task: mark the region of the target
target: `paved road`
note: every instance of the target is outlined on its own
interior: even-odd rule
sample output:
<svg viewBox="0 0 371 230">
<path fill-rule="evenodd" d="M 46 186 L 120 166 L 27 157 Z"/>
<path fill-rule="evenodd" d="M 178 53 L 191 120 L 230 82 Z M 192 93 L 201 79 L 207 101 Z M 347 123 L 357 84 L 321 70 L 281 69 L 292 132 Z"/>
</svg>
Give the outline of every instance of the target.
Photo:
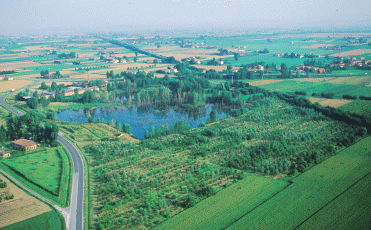
<svg viewBox="0 0 371 230">
<path fill-rule="evenodd" d="M 59 211 L 64 216 L 67 228 L 71 230 L 82 230 L 84 225 L 84 166 L 83 161 L 80 154 L 73 144 L 72 144 L 67 140 L 63 137 L 63 133 L 59 132 L 58 140 L 66 149 L 70 155 L 72 160 L 73 168 L 72 186 L 71 193 L 70 202 L 70 206 L 65 208 L 60 207 L 51 201 L 45 198 L 34 192 L 25 186 L 5 172 L 0 169 L 0 172 L 4 173 L 7 176 L 13 181 L 32 194 L 50 204 Z M 19 116 L 23 115 L 23 113 L 8 105 L 5 101 L 5 97 L 9 94 L 9 92 L 0 97 L 0 105 L 6 108 L 14 113 Z M 26 87 L 30 87 L 34 85 L 40 84 L 40 82 L 36 82 Z M 16 92 L 25 89 L 23 88 L 14 91 Z"/>
</svg>

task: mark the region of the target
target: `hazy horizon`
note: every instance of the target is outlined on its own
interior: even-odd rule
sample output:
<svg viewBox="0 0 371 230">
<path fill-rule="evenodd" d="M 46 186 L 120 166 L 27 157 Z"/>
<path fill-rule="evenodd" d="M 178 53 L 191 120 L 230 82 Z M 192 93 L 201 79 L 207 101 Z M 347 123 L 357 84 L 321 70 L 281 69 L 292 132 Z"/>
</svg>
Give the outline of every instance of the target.
<svg viewBox="0 0 371 230">
<path fill-rule="evenodd" d="M 280 28 L 285 29 L 302 27 L 324 27 L 328 28 L 357 27 L 370 27 L 371 14 L 368 10 L 371 2 L 364 0 L 355 1 L 315 0 L 311 1 L 297 0 L 280 0 L 276 1 L 264 0 L 260 1 L 242 0 L 222 0 L 218 1 L 204 0 L 191 0 L 187 1 L 175 0 L 145 1 L 141 0 L 135 1 L 124 1 L 112 0 L 108 2 L 79 0 L 53 1 L 21 0 L 17 1 L 0 1 L 0 18 L 2 22 L 0 26 L 0 34 L 6 35 L 39 32 L 47 33 L 53 30 L 66 31 L 87 29 L 92 31 L 105 30 L 111 30 L 118 26 L 121 30 L 172 29 L 242 28 Z"/>
</svg>

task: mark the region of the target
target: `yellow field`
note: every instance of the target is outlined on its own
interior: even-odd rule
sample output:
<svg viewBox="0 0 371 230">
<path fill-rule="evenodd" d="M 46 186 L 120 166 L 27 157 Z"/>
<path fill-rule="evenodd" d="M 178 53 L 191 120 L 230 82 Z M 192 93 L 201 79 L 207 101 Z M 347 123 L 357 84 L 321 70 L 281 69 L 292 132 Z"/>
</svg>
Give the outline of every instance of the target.
<svg viewBox="0 0 371 230">
<path fill-rule="evenodd" d="M 31 83 L 33 81 L 23 80 L 15 80 L 11 81 L 0 81 L 0 92 L 4 92 L 8 91 L 12 89 L 15 89 L 20 88 L 27 85 Z"/>
<path fill-rule="evenodd" d="M 119 138 L 124 142 L 139 142 L 139 140 L 132 137 L 128 134 L 124 133 L 120 135 Z"/>
<path fill-rule="evenodd" d="M 335 99 L 325 99 L 327 100 L 320 101 L 319 104 L 323 106 L 329 106 L 335 108 L 336 108 L 349 103 L 353 101 L 351 100 Z"/>
<path fill-rule="evenodd" d="M 371 83 L 371 76 L 355 76 L 351 77 L 347 77 L 335 78 L 331 80 L 327 81 L 327 83 L 345 84 L 359 85 L 363 86 L 368 85 Z"/>
<path fill-rule="evenodd" d="M 312 103 L 314 103 L 319 102 L 325 100 L 323 98 L 311 97 L 309 97 L 308 100 Z"/>
<path fill-rule="evenodd" d="M 0 173 L 0 179 L 7 183 L 7 188 L 0 188 L 0 194 L 3 194 L 7 192 L 14 195 L 14 199 L 8 200 L 3 199 L 3 200 L 0 204 L 0 228 L 4 227 L 17 222 L 22 221 L 41 214 L 48 211 L 51 211 L 51 208 L 37 199 L 30 196 L 16 186 L 8 180 L 2 175 Z"/>
<path fill-rule="evenodd" d="M 328 46 L 336 46 L 333 44 L 314 44 L 310 46 L 303 46 L 300 48 L 320 48 Z"/>
<path fill-rule="evenodd" d="M 89 74 L 90 81 L 92 79 L 106 79 L 106 75 L 105 75 L 90 73 Z M 76 75 L 71 75 L 70 78 L 73 79 L 83 79 L 87 80 L 88 78 L 87 74 L 80 74 Z"/>
<path fill-rule="evenodd" d="M 366 54 L 371 53 L 371 49 L 355 49 L 357 50 L 353 50 L 339 53 L 330 55 L 330 56 L 341 57 L 350 56 Z"/>
<path fill-rule="evenodd" d="M 313 82 L 325 82 L 329 83 L 328 80 L 331 80 L 335 78 L 333 77 L 325 77 L 321 78 L 305 78 L 291 79 L 297 81 Z"/>
<path fill-rule="evenodd" d="M 336 108 L 349 103 L 353 101 L 352 100 L 336 99 L 328 99 L 322 98 L 310 97 L 307 99 L 313 103 L 314 103 L 318 102 L 320 105 L 325 106 L 329 106 L 335 108 Z"/>
<path fill-rule="evenodd" d="M 55 49 L 55 48 L 48 45 L 43 45 L 41 46 L 27 46 L 22 49 L 14 50 L 15 51 L 29 51 L 27 50 L 31 51 L 46 50 L 50 50 Z"/>
<path fill-rule="evenodd" d="M 0 68 L 2 71 L 7 70 L 11 70 L 19 68 L 29 67 L 34 66 L 40 66 L 42 65 L 36 62 L 31 61 L 29 62 L 8 62 L 0 63 Z"/>
<path fill-rule="evenodd" d="M 249 82 L 249 84 L 253 86 L 257 86 L 269 84 L 277 82 L 278 82 L 282 81 L 280 80 L 271 79 L 271 80 L 255 81 Z"/>
</svg>

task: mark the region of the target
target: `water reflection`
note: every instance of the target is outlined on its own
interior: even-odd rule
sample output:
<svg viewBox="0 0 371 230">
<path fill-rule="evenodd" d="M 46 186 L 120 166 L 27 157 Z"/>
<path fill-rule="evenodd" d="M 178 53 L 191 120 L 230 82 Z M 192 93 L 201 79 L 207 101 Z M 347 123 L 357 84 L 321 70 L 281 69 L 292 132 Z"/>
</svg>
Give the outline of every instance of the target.
<svg viewBox="0 0 371 230">
<path fill-rule="evenodd" d="M 62 111 L 57 114 L 57 118 L 61 121 L 84 123 L 88 122 L 88 117 L 90 116 L 95 118 L 95 120 L 102 119 L 106 122 L 112 120 L 113 118 L 114 122 L 119 121 L 121 125 L 125 123 L 129 124 L 131 127 L 132 133 L 136 138 L 143 139 L 144 137 L 144 132 L 149 129 L 152 125 L 156 127 L 166 123 L 170 127 L 171 123 L 181 120 L 184 120 L 188 122 L 192 128 L 199 126 L 201 122 L 207 123 L 206 122 L 212 109 L 215 108 L 218 112 L 218 119 L 225 117 L 226 108 L 218 107 L 207 103 L 204 107 L 182 109 L 178 107 L 174 108 L 170 107 L 161 110 L 148 106 L 144 106 L 128 108 L 124 107 L 114 108 L 81 109 L 76 111 L 71 109 Z"/>
</svg>

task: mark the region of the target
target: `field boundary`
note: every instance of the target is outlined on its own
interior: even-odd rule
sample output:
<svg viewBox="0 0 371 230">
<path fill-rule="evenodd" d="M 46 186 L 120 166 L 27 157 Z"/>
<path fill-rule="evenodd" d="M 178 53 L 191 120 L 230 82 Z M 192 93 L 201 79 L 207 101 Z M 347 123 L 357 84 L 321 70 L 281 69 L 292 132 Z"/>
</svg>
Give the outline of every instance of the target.
<svg viewBox="0 0 371 230">
<path fill-rule="evenodd" d="M 268 198 L 262 202 L 258 205 L 256 206 L 245 214 L 240 217 L 233 222 L 228 225 L 223 229 L 227 229 L 235 223 L 239 221 L 239 220 L 247 215 L 271 199 L 286 189 L 291 185 L 294 183 L 291 180 L 286 182 L 289 183 L 289 184 L 279 191 L 278 191 Z"/>
<path fill-rule="evenodd" d="M 65 220 L 61 213 L 51 204 L 40 198 L 41 197 L 42 196 L 31 189 L 29 187 L 28 189 L 32 190 L 36 194 L 40 196 L 40 197 L 34 195 L 34 194 L 25 189 L 4 173 L 0 171 L 0 174 L 4 176 L 6 178 L 14 185 L 20 189 L 28 195 L 34 198 L 47 205 L 52 209 L 50 210 L 56 212 L 57 215 L 61 222 L 62 228 L 62 230 L 64 230 L 66 229 L 66 225 Z M 27 187 L 24 185 L 23 185 L 23 186 Z M 46 211 L 45 213 L 47 213 Z M 31 219 L 30 217 L 29 219 Z M 27 218 L 26 220 L 28 220 Z M 17 221 L 16 223 L 18 223 Z"/>
<path fill-rule="evenodd" d="M 329 201 L 324 205 L 316 211 L 313 213 L 307 218 L 294 228 L 292 229 L 296 229 L 298 228 L 311 218 L 316 214 L 322 210 L 324 208 L 337 199 L 342 195 L 353 187 L 362 180 L 371 174 L 371 171 L 370 171 L 359 179 L 354 183 L 342 192 Z"/>
</svg>

